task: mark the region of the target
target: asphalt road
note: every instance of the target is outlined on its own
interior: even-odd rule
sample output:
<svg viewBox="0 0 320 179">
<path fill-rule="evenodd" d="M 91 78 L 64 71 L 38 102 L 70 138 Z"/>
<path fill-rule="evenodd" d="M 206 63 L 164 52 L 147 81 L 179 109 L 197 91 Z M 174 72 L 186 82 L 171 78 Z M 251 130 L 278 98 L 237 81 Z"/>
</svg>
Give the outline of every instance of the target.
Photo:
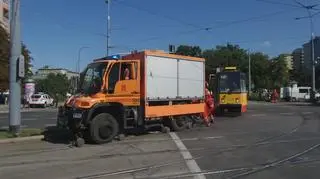
<svg viewBox="0 0 320 179">
<path fill-rule="evenodd" d="M 308 178 L 319 179 L 320 169 L 320 126 L 319 119 L 320 107 L 292 104 L 250 103 L 248 112 L 241 117 L 218 117 L 215 126 L 209 128 L 201 126 L 187 131 L 167 134 L 158 133 L 139 136 L 131 136 L 122 141 L 117 141 L 103 145 L 92 145 L 88 144 L 81 148 L 70 148 L 61 131 L 50 134 L 48 142 L 39 141 L 11 144 L 0 144 L 0 178 L 18 179 L 22 177 L 26 179 L 40 178 L 44 176 L 48 179 L 61 178 L 131 178 L 143 178 L 147 179 L 156 178 L 190 178 L 196 176 L 200 178 L 260 178 L 264 179 L 277 178 L 285 179 Z M 28 112 L 30 118 L 35 118 L 40 112 L 33 113 Z M 50 112 L 42 115 L 50 118 L 54 111 Z"/>
<path fill-rule="evenodd" d="M 225 117 L 217 118 L 217 122 L 215 126 L 211 128 L 203 128 L 193 129 L 193 132 L 180 132 L 178 135 L 190 153 L 196 164 L 193 168 L 199 168 L 203 173 L 206 178 L 286 178 L 290 179 L 301 178 L 319 178 L 320 171 L 316 168 L 320 166 L 320 151 L 318 147 L 320 144 L 320 138 L 319 107 L 293 104 L 272 104 L 256 103 L 250 105 L 248 113 L 240 117 Z M 193 137 L 199 138 L 196 140 L 187 140 Z"/>
<path fill-rule="evenodd" d="M 25 111 L 21 113 L 21 119 L 22 117 L 21 126 L 23 128 L 44 128 L 48 126 L 52 126 L 56 124 L 57 110 L 56 108 L 48 108 L 46 109 L 36 109 L 28 111 Z M 7 129 L 8 127 L 9 122 L 8 117 L 9 113 L 0 113 L 0 129 Z"/>
</svg>

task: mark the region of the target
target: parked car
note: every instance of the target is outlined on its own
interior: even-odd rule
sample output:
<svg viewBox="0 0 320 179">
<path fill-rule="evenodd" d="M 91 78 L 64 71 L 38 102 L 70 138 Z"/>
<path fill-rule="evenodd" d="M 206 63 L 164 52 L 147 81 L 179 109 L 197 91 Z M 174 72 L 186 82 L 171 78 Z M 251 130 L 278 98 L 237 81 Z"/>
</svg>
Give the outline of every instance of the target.
<svg viewBox="0 0 320 179">
<path fill-rule="evenodd" d="M 39 106 L 42 107 L 52 106 L 53 104 L 53 98 L 52 98 L 47 94 L 42 93 L 38 94 L 33 94 L 30 99 L 29 104 L 31 108 Z"/>
</svg>

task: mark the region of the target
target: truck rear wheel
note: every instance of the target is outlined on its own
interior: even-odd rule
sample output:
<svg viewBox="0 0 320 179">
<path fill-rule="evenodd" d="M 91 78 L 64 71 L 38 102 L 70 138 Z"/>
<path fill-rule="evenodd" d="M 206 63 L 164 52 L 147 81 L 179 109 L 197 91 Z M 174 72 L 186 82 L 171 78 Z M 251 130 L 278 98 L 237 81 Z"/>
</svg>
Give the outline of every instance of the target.
<svg viewBox="0 0 320 179">
<path fill-rule="evenodd" d="M 174 132 L 175 131 L 181 131 L 187 128 L 188 120 L 188 118 L 184 116 L 179 116 L 181 117 L 176 117 L 169 119 L 170 121 L 170 125 Z"/>
<path fill-rule="evenodd" d="M 107 113 L 102 113 L 97 115 L 93 118 L 93 119 L 90 125 L 90 133 L 92 141 L 98 144 L 101 144 L 111 142 L 118 133 L 119 131 L 119 125 L 116 119 L 111 115 Z"/>
</svg>

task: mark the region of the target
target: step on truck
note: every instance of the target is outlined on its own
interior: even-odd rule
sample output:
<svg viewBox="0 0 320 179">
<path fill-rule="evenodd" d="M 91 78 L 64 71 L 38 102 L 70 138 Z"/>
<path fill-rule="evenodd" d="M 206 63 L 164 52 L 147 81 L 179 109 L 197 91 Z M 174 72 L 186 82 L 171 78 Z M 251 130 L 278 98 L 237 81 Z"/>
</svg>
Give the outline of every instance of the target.
<svg viewBox="0 0 320 179">
<path fill-rule="evenodd" d="M 140 52 L 133 52 L 130 54 L 122 56 L 116 55 L 95 60 L 87 66 L 80 76 L 79 85 L 77 94 L 69 98 L 64 105 L 59 108 L 58 118 L 57 123 L 58 127 L 67 128 L 73 133 L 76 141 L 85 139 L 99 144 L 109 142 L 118 136 L 125 134 L 129 131 L 145 131 L 155 127 L 164 131 L 172 130 L 179 131 L 188 128 L 189 122 L 196 118 L 198 119 L 204 111 L 205 71 L 205 60 L 200 58 L 171 54 L 156 50 L 148 50 Z"/>
</svg>

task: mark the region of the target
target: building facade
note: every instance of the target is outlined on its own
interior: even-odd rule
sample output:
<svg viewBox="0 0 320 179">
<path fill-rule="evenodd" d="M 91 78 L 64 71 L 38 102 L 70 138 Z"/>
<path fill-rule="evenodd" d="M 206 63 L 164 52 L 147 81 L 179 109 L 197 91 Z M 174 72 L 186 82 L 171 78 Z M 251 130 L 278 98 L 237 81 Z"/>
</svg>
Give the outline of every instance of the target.
<svg viewBox="0 0 320 179">
<path fill-rule="evenodd" d="M 45 79 L 50 73 L 57 74 L 65 74 L 67 77 L 70 83 L 70 88 L 71 86 L 70 92 L 74 93 L 78 85 L 79 75 L 78 73 L 70 71 L 71 70 L 60 68 L 40 68 L 42 69 L 38 69 L 33 76 L 32 79 L 35 80 Z"/>
<path fill-rule="evenodd" d="M 304 72 L 307 72 L 305 73 L 310 74 L 312 71 L 312 63 L 313 65 L 312 56 L 311 39 L 309 42 L 304 44 L 303 46 L 304 56 L 304 68 L 305 68 Z M 315 37 L 314 42 L 314 54 L 315 54 L 314 58 L 315 60 L 320 59 L 320 37 Z"/>
<path fill-rule="evenodd" d="M 67 69 L 59 68 L 40 68 L 42 69 L 38 69 L 33 76 L 34 81 L 35 80 L 40 79 L 45 79 L 48 75 L 49 74 L 51 73 L 56 74 L 65 74 L 69 80 L 74 78 L 78 78 L 79 76 L 79 74 L 75 72 L 73 72 Z"/>
<path fill-rule="evenodd" d="M 304 60 L 304 52 L 303 48 L 299 48 L 295 49 L 292 53 L 292 59 L 293 69 L 298 71 L 302 71 L 303 70 Z"/>
<path fill-rule="evenodd" d="M 0 0 L 0 24 L 9 34 L 10 32 L 10 27 L 9 16 L 9 12 L 10 0 Z"/>
<path fill-rule="evenodd" d="M 284 59 L 286 63 L 286 65 L 288 69 L 288 70 L 292 70 L 293 68 L 293 56 L 289 54 L 285 54 L 284 57 L 285 55 Z"/>
</svg>

